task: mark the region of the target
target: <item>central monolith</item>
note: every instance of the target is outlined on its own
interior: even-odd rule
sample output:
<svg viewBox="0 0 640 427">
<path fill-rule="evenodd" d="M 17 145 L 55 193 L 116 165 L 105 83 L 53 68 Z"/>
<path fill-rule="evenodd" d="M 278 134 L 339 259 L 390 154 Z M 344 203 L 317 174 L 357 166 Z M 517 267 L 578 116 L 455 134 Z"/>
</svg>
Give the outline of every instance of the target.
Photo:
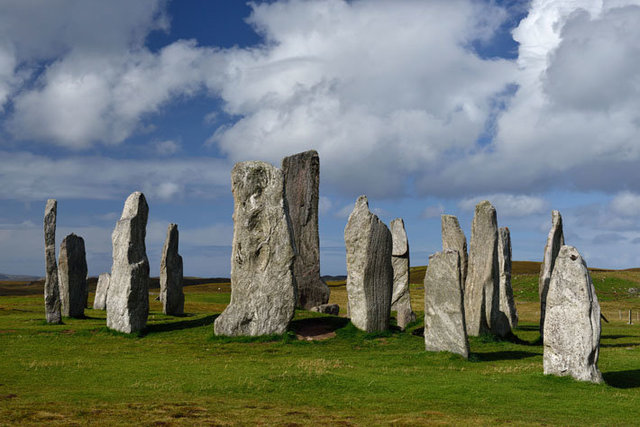
<svg viewBox="0 0 640 427">
<path fill-rule="evenodd" d="M 564 243 L 562 216 L 558 210 L 552 210 L 552 225 L 548 235 L 546 244 L 544 250 L 543 260 L 541 267 L 539 278 L 540 319 L 540 330 L 541 338 L 544 338 L 544 326 L 546 310 L 546 302 L 549 285 L 557 256 Z"/>
<path fill-rule="evenodd" d="M 392 247 L 392 236 L 386 225 L 379 220 L 377 216 L 370 212 L 366 196 L 360 196 L 356 202 L 354 209 L 350 215 L 344 232 L 347 257 L 347 280 L 346 285 L 348 296 L 348 310 L 351 321 L 357 328 L 367 332 L 376 332 L 385 330 L 389 328 L 389 324 L 393 283 L 393 270 L 391 261 Z"/>
<path fill-rule="evenodd" d="M 231 262 L 231 302 L 220 316 L 215 320 L 214 327 L 215 334 L 233 336 L 244 335 L 253 336 L 275 334 L 281 334 L 285 332 L 294 314 L 297 290 L 293 269 L 295 255 L 289 218 L 284 197 L 284 181 L 282 172 L 277 168 L 267 163 L 256 161 L 236 163 L 231 173 L 232 189 L 234 200 L 234 229 Z"/>
<path fill-rule="evenodd" d="M 183 271 L 183 262 L 182 258 L 178 253 L 178 248 L 179 236 L 177 224 L 169 224 L 167 234 L 163 248 L 160 269 L 160 299 L 163 304 L 163 313 L 170 315 L 184 315 Z"/>
<path fill-rule="evenodd" d="M 499 298 L 500 302 L 499 309 L 504 316 L 501 320 L 503 321 L 503 334 L 500 336 L 506 336 L 513 329 L 517 327 L 518 323 L 518 316 L 514 299 L 511 281 L 512 257 L 512 250 L 511 246 L 510 231 L 506 226 L 499 229 L 498 240 L 499 292 Z"/>
<path fill-rule="evenodd" d="M 146 326 L 149 308 L 148 288 L 149 284 L 149 264 L 146 253 L 145 239 L 148 214 L 148 206 L 144 195 L 140 192 L 135 192 L 128 197 L 125 203 L 121 217 L 112 233 L 113 259 L 109 288 L 107 296 L 107 327 L 125 333 L 130 333 L 140 331 Z"/>
<path fill-rule="evenodd" d="M 601 331 L 600 316 L 600 309 L 594 286 L 585 262 L 576 249 L 571 246 L 562 246 L 557 256 L 549 284 L 546 302 L 547 306 L 544 328 L 544 346 L 543 361 L 544 373 L 560 376 L 570 376 L 578 380 L 599 383 L 604 380 L 597 366 L 599 354 L 599 343 Z"/>
<path fill-rule="evenodd" d="M 397 314 L 397 326 L 404 330 L 407 325 L 416 319 L 415 313 L 412 311 L 410 295 L 409 276 L 410 263 L 408 239 L 403 220 L 400 217 L 390 222 L 390 229 L 392 236 L 392 257 L 393 279 L 393 289 L 391 310 L 395 310 Z"/>
<path fill-rule="evenodd" d="M 460 226 L 456 216 L 443 214 L 441 217 L 441 224 L 442 246 L 443 250 L 450 249 L 457 250 L 460 258 L 460 265 L 462 281 L 462 287 L 464 290 L 467 275 L 468 264 L 467 241 L 465 235 Z"/>
<path fill-rule="evenodd" d="M 63 239 L 60 249 L 58 267 L 60 295 L 61 299 L 62 315 L 75 318 L 80 318 L 84 317 L 84 309 L 86 306 L 87 286 L 87 267 L 85 247 L 83 238 L 72 233 Z"/>
<path fill-rule="evenodd" d="M 105 310 L 106 308 L 107 295 L 109 287 L 110 279 L 110 273 L 103 273 L 99 275 L 97 282 L 96 290 L 94 298 L 93 309 L 100 310 Z"/>
<path fill-rule="evenodd" d="M 307 309 L 328 303 L 330 293 L 330 289 L 320 276 L 320 260 L 318 222 L 319 183 L 319 175 L 320 169 L 318 152 L 311 150 L 286 157 L 282 161 L 282 169 L 285 185 L 285 195 L 290 217 L 294 243 L 297 252 L 294 264 L 294 272 L 298 289 L 298 306 Z"/>
<path fill-rule="evenodd" d="M 54 199 L 48 199 L 46 205 L 44 219 L 45 260 L 45 269 L 46 273 L 45 280 L 44 291 L 45 313 L 47 322 L 56 324 L 61 322 L 61 305 L 59 289 L 59 282 L 55 251 L 56 251 L 55 238 L 57 210 L 57 201 Z"/>
</svg>

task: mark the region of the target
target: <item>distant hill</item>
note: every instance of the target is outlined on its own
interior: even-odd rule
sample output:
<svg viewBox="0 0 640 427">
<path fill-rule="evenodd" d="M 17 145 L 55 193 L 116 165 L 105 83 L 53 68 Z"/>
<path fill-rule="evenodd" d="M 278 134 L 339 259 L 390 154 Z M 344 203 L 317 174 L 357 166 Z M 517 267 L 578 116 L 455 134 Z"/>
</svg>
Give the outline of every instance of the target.
<svg viewBox="0 0 640 427">
<path fill-rule="evenodd" d="M 0 273 L 0 281 L 32 281 L 41 279 L 42 278 L 38 276 L 22 275 L 12 275 Z"/>
</svg>

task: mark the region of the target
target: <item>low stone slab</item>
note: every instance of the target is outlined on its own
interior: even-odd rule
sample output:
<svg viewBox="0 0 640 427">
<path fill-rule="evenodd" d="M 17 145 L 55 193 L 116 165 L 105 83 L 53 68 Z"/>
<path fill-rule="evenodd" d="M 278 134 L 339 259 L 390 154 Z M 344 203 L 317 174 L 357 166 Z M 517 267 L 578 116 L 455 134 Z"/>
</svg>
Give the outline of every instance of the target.
<svg viewBox="0 0 640 427">
<path fill-rule="evenodd" d="M 592 281 L 586 263 L 574 247 L 565 245 L 561 247 L 556 259 L 547 294 L 547 307 L 544 328 L 544 349 L 543 360 L 544 374 L 563 376 L 570 376 L 578 380 L 600 383 L 604 380 L 597 366 L 599 354 L 599 344 L 601 331 L 600 308 Z"/>
<path fill-rule="evenodd" d="M 310 308 L 310 311 L 333 315 L 338 315 L 339 313 L 339 305 L 337 304 L 324 304 L 322 305 L 321 305 Z"/>
<path fill-rule="evenodd" d="M 100 310 L 106 310 L 107 295 L 109 287 L 110 281 L 110 273 L 101 273 L 98 278 L 95 296 L 94 298 L 93 309 Z"/>
<path fill-rule="evenodd" d="M 231 173 L 232 190 L 234 199 L 234 231 L 232 247 L 231 272 L 231 302 L 215 321 L 214 330 L 217 335 L 239 336 L 253 336 L 284 333 L 293 317 L 296 304 L 297 288 L 293 271 L 295 254 L 293 244 L 293 238 L 284 198 L 284 181 L 282 172 L 277 168 L 264 162 L 250 161 L 236 164 Z"/>
<path fill-rule="evenodd" d="M 458 354 L 466 358 L 469 354 L 469 345 L 466 329 L 459 253 L 455 250 L 448 249 L 429 256 L 429 264 L 424 278 L 425 296 L 425 326 L 424 331 L 425 347 L 426 351 L 446 351 Z"/>
<path fill-rule="evenodd" d="M 88 288 L 86 279 L 88 270 L 87 265 L 84 241 L 81 237 L 72 233 L 63 239 L 60 249 L 58 268 L 60 293 L 62 310 L 62 314 L 69 317 L 78 318 L 84 317 L 84 309 L 86 306 L 86 301 Z"/>
<path fill-rule="evenodd" d="M 392 236 L 386 225 L 375 215 L 369 211 L 367 196 L 360 196 L 356 202 L 344 231 L 347 259 L 347 278 L 346 285 L 348 296 L 348 310 L 351 321 L 357 328 L 367 332 L 375 332 L 387 330 L 389 326 L 393 285 L 393 270 L 391 261 L 392 247 Z"/>
</svg>

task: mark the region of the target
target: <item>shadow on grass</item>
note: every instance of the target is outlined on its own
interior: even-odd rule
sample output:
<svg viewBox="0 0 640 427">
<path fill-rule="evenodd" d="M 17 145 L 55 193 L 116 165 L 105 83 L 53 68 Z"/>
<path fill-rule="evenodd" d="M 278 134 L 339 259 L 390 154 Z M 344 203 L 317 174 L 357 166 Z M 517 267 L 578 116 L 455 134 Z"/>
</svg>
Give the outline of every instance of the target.
<svg viewBox="0 0 640 427">
<path fill-rule="evenodd" d="M 518 360 L 536 356 L 540 355 L 537 353 L 522 351 L 498 351 L 500 352 L 482 353 L 471 353 L 469 357 L 469 361 L 480 362 L 484 362 L 506 360 Z"/>
<path fill-rule="evenodd" d="M 640 387 L 640 368 L 635 370 L 629 370 L 613 372 L 609 372 L 603 373 L 603 377 L 606 383 L 611 386 L 617 388 L 623 389 L 636 388 Z"/>
<path fill-rule="evenodd" d="M 289 329 L 293 332 L 297 333 L 311 329 L 317 329 L 323 333 L 335 332 L 337 330 L 345 327 L 349 323 L 349 319 L 347 318 L 335 316 L 326 316 L 324 317 L 317 317 L 293 320 L 290 324 Z"/>
<path fill-rule="evenodd" d="M 602 334 L 601 339 L 612 339 L 629 338 L 634 337 L 636 336 L 630 335 L 603 335 Z"/>
<path fill-rule="evenodd" d="M 600 347 L 609 348 L 616 348 L 635 347 L 640 346 L 640 343 L 627 343 L 607 344 L 602 344 L 601 342 Z"/>
<path fill-rule="evenodd" d="M 204 326 L 211 325 L 219 315 L 217 314 L 203 317 L 198 319 L 181 321 L 177 322 L 170 322 L 146 325 L 148 326 L 145 329 L 140 335 L 143 336 L 152 333 L 172 331 L 187 329 Z"/>
</svg>

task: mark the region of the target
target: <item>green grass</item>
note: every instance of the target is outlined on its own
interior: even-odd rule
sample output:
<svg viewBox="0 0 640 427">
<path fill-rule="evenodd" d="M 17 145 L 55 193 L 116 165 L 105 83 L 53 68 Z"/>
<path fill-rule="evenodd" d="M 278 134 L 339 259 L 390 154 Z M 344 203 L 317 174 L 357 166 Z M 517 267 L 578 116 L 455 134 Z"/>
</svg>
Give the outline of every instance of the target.
<svg viewBox="0 0 640 427">
<path fill-rule="evenodd" d="M 63 325 L 47 325 L 44 320 L 42 295 L 0 296 L 0 424 L 136 424 L 278 424 L 282 425 L 389 424 L 410 425 L 436 423 L 459 424 L 582 424 L 621 425 L 638 424 L 637 409 L 640 402 L 640 323 L 631 325 L 611 314 L 630 308 L 640 311 L 640 298 L 625 291 L 640 282 L 639 272 L 593 272 L 594 281 L 612 323 L 604 324 L 599 365 L 607 383 L 600 386 L 542 375 L 542 348 L 537 342 L 537 278 L 526 274 L 513 275 L 521 323 L 514 340 L 500 340 L 485 336 L 470 339 L 471 355 L 469 360 L 447 353 L 425 353 L 423 339 L 410 333 L 421 326 L 422 312 L 406 333 L 395 329 L 379 334 L 364 334 L 343 318 L 298 311 L 288 334 L 256 338 L 220 338 L 213 335 L 213 321 L 229 300 L 228 286 L 200 285 L 186 287 L 186 317 L 164 316 L 157 302 L 152 301 L 148 330 L 136 335 L 121 334 L 105 329 L 105 312 L 86 309 L 87 319 L 64 319 Z M 336 336 L 322 341 L 300 341 L 294 337 L 308 326 L 320 323 Z M 411 290 L 414 306 L 422 310 L 421 285 L 415 280 Z M 332 300 L 343 304 L 346 297 L 344 286 L 332 286 Z"/>
</svg>

